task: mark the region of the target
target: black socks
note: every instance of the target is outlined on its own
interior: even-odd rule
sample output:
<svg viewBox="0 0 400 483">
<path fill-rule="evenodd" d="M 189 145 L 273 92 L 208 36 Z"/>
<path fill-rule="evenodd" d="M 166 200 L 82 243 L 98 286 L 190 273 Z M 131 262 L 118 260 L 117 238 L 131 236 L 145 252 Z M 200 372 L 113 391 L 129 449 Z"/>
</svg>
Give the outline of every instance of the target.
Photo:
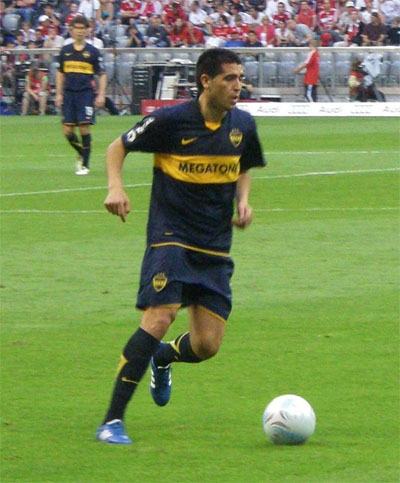
<svg viewBox="0 0 400 483">
<path fill-rule="evenodd" d="M 159 346 L 159 341 L 141 328 L 139 328 L 133 335 L 128 342 L 123 351 L 118 369 L 117 378 L 115 384 L 109 409 L 103 423 L 116 419 L 122 419 L 127 405 L 133 394 L 139 382 L 145 373 L 150 362 L 152 356 Z"/>
<path fill-rule="evenodd" d="M 157 366 L 164 367 L 173 362 L 197 363 L 202 360 L 194 353 L 190 343 L 190 333 L 184 333 L 179 336 L 172 342 L 160 345 L 160 347 L 154 356 L 154 361 Z"/>
</svg>

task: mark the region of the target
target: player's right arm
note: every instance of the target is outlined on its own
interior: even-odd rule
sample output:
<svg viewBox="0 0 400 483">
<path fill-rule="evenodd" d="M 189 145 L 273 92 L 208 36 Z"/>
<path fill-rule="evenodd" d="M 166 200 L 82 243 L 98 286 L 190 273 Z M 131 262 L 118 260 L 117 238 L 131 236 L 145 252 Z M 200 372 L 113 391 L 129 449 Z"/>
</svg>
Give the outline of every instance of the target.
<svg viewBox="0 0 400 483">
<path fill-rule="evenodd" d="M 56 90 L 55 103 L 56 107 L 60 108 L 62 106 L 63 102 L 63 93 L 64 79 L 64 75 L 62 72 L 58 71 L 56 73 Z"/>
<path fill-rule="evenodd" d="M 110 144 L 107 150 L 106 159 L 106 164 L 108 183 L 108 194 L 104 202 L 106 209 L 111 213 L 120 217 L 123 222 L 124 222 L 131 208 L 130 201 L 123 187 L 122 172 L 124 161 L 126 156 L 126 152 L 121 137 L 119 137 Z"/>
</svg>

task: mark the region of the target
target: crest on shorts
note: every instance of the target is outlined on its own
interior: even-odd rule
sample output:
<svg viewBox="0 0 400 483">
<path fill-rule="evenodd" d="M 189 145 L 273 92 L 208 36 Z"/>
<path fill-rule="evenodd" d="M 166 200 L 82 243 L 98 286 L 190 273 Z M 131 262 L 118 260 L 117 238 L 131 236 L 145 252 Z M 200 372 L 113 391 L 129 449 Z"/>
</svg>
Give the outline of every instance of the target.
<svg viewBox="0 0 400 483">
<path fill-rule="evenodd" d="M 164 272 L 160 272 L 155 275 L 152 280 L 152 285 L 155 291 L 159 292 L 163 290 L 167 284 L 168 280 L 166 275 Z"/>
<path fill-rule="evenodd" d="M 230 141 L 233 145 L 233 146 L 237 148 L 241 143 L 243 138 L 243 134 L 240 130 L 235 128 L 230 131 L 229 136 Z"/>
</svg>

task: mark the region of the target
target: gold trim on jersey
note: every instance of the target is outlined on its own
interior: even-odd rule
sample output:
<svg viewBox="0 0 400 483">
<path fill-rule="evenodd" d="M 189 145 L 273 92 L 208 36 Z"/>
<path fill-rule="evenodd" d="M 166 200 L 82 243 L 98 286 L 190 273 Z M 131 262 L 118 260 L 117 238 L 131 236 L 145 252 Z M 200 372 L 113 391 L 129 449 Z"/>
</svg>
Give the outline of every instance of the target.
<svg viewBox="0 0 400 483">
<path fill-rule="evenodd" d="M 66 73 L 89 74 L 94 74 L 94 68 L 92 64 L 87 62 L 81 61 L 76 61 L 70 60 L 72 61 L 64 61 L 63 68 L 63 72 Z"/>
<path fill-rule="evenodd" d="M 160 168 L 164 173 L 177 180 L 187 182 L 199 184 L 218 184 L 236 182 L 240 174 L 240 155 L 227 155 L 223 156 L 217 155 L 212 157 L 203 155 L 181 155 L 169 153 L 156 153 L 154 156 L 154 163 L 155 167 Z"/>
<path fill-rule="evenodd" d="M 225 257 L 230 257 L 229 253 L 225 252 L 221 252 L 205 249 L 200 248 L 193 246 L 177 242 L 159 242 L 161 243 L 156 243 L 149 245 L 153 248 L 157 248 L 167 246 L 176 246 L 197 252 L 203 253 L 209 255 Z"/>
<path fill-rule="evenodd" d="M 209 130 L 214 131 L 215 131 L 220 128 L 221 124 L 221 122 L 207 121 L 205 121 L 205 125 Z"/>
</svg>

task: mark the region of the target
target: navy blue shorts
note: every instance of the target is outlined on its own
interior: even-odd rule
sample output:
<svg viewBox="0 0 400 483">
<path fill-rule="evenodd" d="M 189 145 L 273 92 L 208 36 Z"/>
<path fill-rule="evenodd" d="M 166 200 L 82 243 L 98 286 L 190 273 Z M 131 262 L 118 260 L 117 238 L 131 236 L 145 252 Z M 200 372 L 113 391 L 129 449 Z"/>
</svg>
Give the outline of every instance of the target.
<svg viewBox="0 0 400 483">
<path fill-rule="evenodd" d="M 145 253 L 142 265 L 140 284 L 136 307 L 140 309 L 162 305 L 182 304 L 182 306 L 199 305 L 204 307 L 224 320 L 228 319 L 232 306 L 232 297 L 230 282 L 234 268 L 233 260 L 229 257 L 217 256 L 202 253 L 176 246 L 155 247 L 148 247 Z"/>
<path fill-rule="evenodd" d="M 79 125 L 80 124 L 94 124 L 95 120 L 94 101 L 94 92 L 91 90 L 85 90 L 83 91 L 65 91 L 64 94 L 62 110 L 63 118 L 63 124 Z"/>
</svg>

